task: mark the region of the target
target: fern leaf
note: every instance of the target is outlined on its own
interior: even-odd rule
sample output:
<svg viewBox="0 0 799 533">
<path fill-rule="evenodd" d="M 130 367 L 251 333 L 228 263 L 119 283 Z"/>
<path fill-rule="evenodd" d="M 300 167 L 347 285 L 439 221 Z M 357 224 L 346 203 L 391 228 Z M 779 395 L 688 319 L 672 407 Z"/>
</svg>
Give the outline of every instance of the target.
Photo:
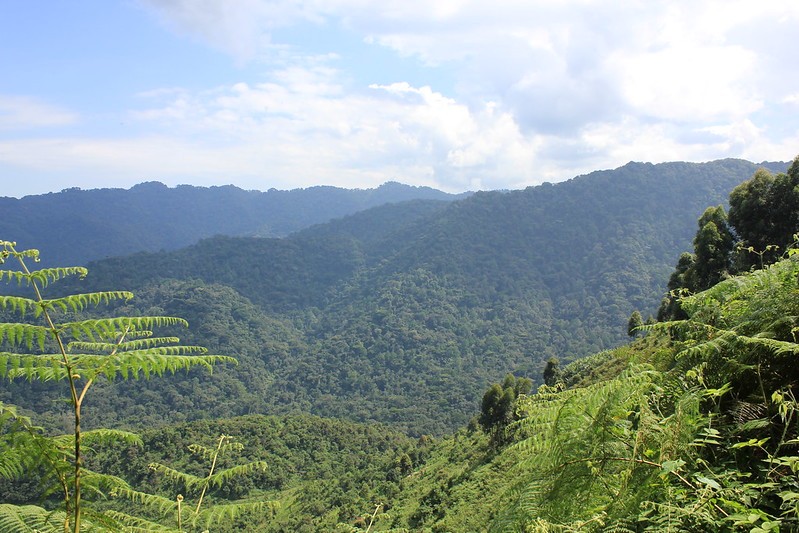
<svg viewBox="0 0 799 533">
<path fill-rule="evenodd" d="M 35 283 L 42 287 L 46 287 L 51 283 L 70 276 L 78 276 L 82 279 L 88 274 L 88 270 L 84 267 L 54 267 L 45 269 L 35 270 L 29 273 L 21 271 L 14 271 L 4 270 L 0 271 L 0 282 L 5 278 L 10 281 L 16 281 L 19 286 L 23 284 L 30 286 Z"/>
<path fill-rule="evenodd" d="M 30 505 L 22 505 L 0 504 L 0 531 L 7 533 L 62 533 L 64 529 L 64 523 L 66 516 L 63 511 L 49 511 L 41 507 Z"/>
<path fill-rule="evenodd" d="M 264 461 L 258 461 L 242 465 L 238 465 L 218 472 L 211 476 L 208 480 L 209 485 L 213 487 L 221 487 L 227 483 L 232 479 L 255 472 L 262 472 L 267 470 L 267 463 Z"/>
<path fill-rule="evenodd" d="M 101 375 L 111 380 L 121 377 L 128 379 L 148 379 L 154 375 L 161 376 L 166 373 L 174 373 L 200 366 L 212 371 L 214 365 L 220 363 L 236 363 L 235 359 L 227 356 L 215 355 L 164 355 L 145 352 L 129 352 L 111 356 L 91 354 L 70 354 L 69 358 L 76 372 L 83 377 L 89 379 L 94 379 Z"/>
<path fill-rule="evenodd" d="M 124 498 L 132 502 L 141 504 L 158 511 L 159 514 L 164 515 L 169 512 L 175 510 L 177 505 L 175 500 L 156 495 L 146 493 L 127 488 L 122 488 L 111 494 L 114 496 Z"/>
<path fill-rule="evenodd" d="M 161 533 L 159 532 L 168 533 L 176 532 L 179 530 L 146 519 L 134 516 L 121 512 L 113 510 L 109 510 L 104 513 L 112 518 L 123 527 L 125 532 L 130 533 L 148 533 L 152 532 Z"/>
<path fill-rule="evenodd" d="M 43 351 L 47 339 L 52 338 L 53 333 L 52 330 L 44 326 L 22 323 L 0 323 L 0 345 L 4 342 L 8 343 L 11 347 L 18 347 L 23 346 L 30 350 L 33 349 L 34 343 Z"/>
<path fill-rule="evenodd" d="M 11 379 L 22 378 L 31 381 L 35 380 L 40 381 L 58 381 L 67 377 L 67 373 L 61 354 L 44 354 L 40 355 L 20 354 L 4 352 L 0 352 L 0 376 Z"/>
<path fill-rule="evenodd" d="M 83 341 L 73 341 L 68 344 L 68 351 L 74 351 L 76 350 L 90 352 L 110 353 L 115 350 L 120 351 L 126 351 L 141 350 L 162 345 L 178 343 L 181 340 L 177 337 L 147 337 L 120 343 L 89 342 Z"/>
<path fill-rule="evenodd" d="M 82 437 L 86 445 L 93 446 L 100 444 L 108 444 L 123 443 L 134 446 L 143 446 L 143 442 L 140 436 L 132 432 L 122 430 L 101 428 L 82 432 Z"/>
<path fill-rule="evenodd" d="M 162 474 L 169 479 L 183 483 L 188 490 L 190 490 L 202 486 L 205 482 L 207 478 L 202 478 L 189 474 L 181 472 L 166 466 L 159 463 L 152 463 L 147 467 L 151 470 Z"/>
<path fill-rule="evenodd" d="M 123 333 L 130 331 L 150 330 L 154 327 L 161 327 L 177 325 L 188 328 L 188 323 L 183 318 L 160 316 L 147 316 L 145 317 L 120 317 L 93 319 L 64 323 L 59 325 L 61 330 L 69 332 L 75 340 L 87 340 L 94 341 L 112 339 Z"/>
<path fill-rule="evenodd" d="M 262 513 L 266 511 L 272 513 L 279 509 L 279 502 L 275 501 L 262 501 L 260 502 L 245 502 L 225 504 L 216 504 L 200 512 L 193 522 L 201 525 L 206 528 L 210 528 L 215 525 L 232 522 L 238 517 L 246 513 Z"/>
<path fill-rule="evenodd" d="M 48 309 L 59 309 L 63 311 L 81 311 L 89 307 L 95 307 L 104 304 L 108 304 L 113 301 L 118 300 L 128 301 L 134 297 L 132 292 L 124 291 L 104 291 L 102 292 L 84 293 L 74 294 L 55 299 L 47 299 L 40 302 L 41 306 Z"/>
<path fill-rule="evenodd" d="M 32 312 L 38 317 L 41 307 L 36 300 L 15 296 L 8 296 L 4 295 L 0 297 L 0 308 L 17 313 L 24 317 L 27 313 Z"/>
</svg>

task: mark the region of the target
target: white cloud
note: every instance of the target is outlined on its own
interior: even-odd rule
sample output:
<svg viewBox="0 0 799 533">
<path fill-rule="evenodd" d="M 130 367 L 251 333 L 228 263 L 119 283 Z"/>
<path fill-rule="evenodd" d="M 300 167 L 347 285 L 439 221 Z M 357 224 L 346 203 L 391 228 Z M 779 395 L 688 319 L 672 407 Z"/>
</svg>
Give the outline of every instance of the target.
<svg viewBox="0 0 799 533">
<path fill-rule="evenodd" d="M 795 30 L 799 25 L 799 3 L 786 0 L 719 0 L 621 3 L 608 0 L 505 0 L 495 4 L 473 0 L 421 1 L 313 0 L 138 0 L 170 29 L 222 50 L 255 72 L 203 89 L 167 87 L 140 93 L 139 108 L 128 113 L 142 133 L 140 137 L 110 140 L 81 137 L 0 140 L 0 164 L 61 170 L 79 175 L 118 173 L 134 178 L 236 184 L 249 188 L 292 187 L 326 183 L 344 186 L 373 186 L 391 178 L 451 190 L 474 188 L 508 188 L 564 179 L 599 168 L 613 168 L 629 161 L 708 160 L 723 157 L 744 157 L 755 160 L 792 158 L 799 149 L 795 110 L 799 97 L 799 69 L 795 69 Z M 338 28 L 373 46 L 451 74 L 452 85 L 383 78 L 356 83 L 346 54 L 310 52 L 275 41 L 276 30 L 303 24 Z M 78 117 L 31 100 L 9 104 L 0 96 L 0 129 L 67 124 Z"/>
<path fill-rule="evenodd" d="M 78 120 L 77 114 L 29 97 L 6 95 L 0 94 L 0 131 L 7 130 L 26 130 L 59 126 L 71 124 Z"/>
</svg>

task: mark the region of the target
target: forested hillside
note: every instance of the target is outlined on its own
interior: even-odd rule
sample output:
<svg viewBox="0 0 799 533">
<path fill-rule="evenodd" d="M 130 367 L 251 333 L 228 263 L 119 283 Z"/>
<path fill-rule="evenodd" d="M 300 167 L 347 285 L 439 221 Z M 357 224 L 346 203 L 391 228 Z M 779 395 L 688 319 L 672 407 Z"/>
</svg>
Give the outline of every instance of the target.
<svg viewBox="0 0 799 533">
<path fill-rule="evenodd" d="M 479 272 L 503 273 L 492 262 L 447 266 L 466 257 L 471 241 L 435 249 L 427 239 L 440 228 L 482 230 L 505 244 L 518 241 L 498 234 L 530 235 L 505 221 L 457 215 L 486 203 L 521 220 L 536 207 L 512 193 L 482 194 L 445 208 L 416 202 L 411 209 L 373 210 L 281 241 L 220 238 L 207 240 L 158 268 L 169 269 L 238 254 L 242 261 L 253 243 L 264 246 L 257 257 L 269 258 L 268 250 L 284 250 L 278 264 L 285 279 L 291 279 L 291 258 L 338 253 L 346 267 L 331 277 L 318 265 L 296 283 L 315 283 L 316 298 L 286 298 L 272 307 L 246 299 L 241 285 L 197 279 L 169 279 L 140 273 L 123 278 L 141 286 L 136 299 L 124 291 L 78 292 L 64 280 L 87 274 L 85 268 L 27 269 L 39 255 L 2 240 L 2 261 L 18 259 L 23 270 L 0 270 L 0 279 L 29 285 L 34 297 L 2 296 L 0 372 L 11 381 L 0 404 L 0 527 L 5 530 L 236 531 L 659 531 L 795 531 L 799 522 L 797 399 L 798 306 L 799 157 L 783 175 L 759 171 L 731 191 L 730 216 L 712 200 L 693 226 L 693 252 L 680 255 L 669 283 L 672 315 L 646 325 L 631 318 L 621 330 L 636 341 L 562 366 L 550 358 L 542 375 L 546 384 L 532 389 L 530 380 L 470 367 L 503 361 L 492 349 L 511 355 L 508 332 L 486 327 L 509 324 L 512 334 L 525 336 L 523 320 L 510 320 L 521 295 L 557 294 L 558 282 L 511 268 L 503 283 L 480 282 Z M 469 425 L 446 437 L 410 439 L 396 430 L 447 429 L 431 417 L 457 417 L 459 391 L 480 374 L 495 376 L 481 384 L 471 402 Z M 236 413 L 289 410 L 337 413 L 336 421 L 302 414 L 226 418 Z M 528 252 L 499 256 L 532 269 L 533 257 L 558 258 L 558 253 Z M 605 220 L 619 224 L 640 213 L 621 200 Z M 56 436 L 41 430 L 6 400 L 26 403 Z M 96 425 L 139 427 L 141 436 L 113 429 L 85 430 L 84 414 Z M 576 221 L 579 209 L 556 195 L 547 198 Z M 195 343 L 228 348 L 239 360 L 211 354 Z M 109 269 L 88 284 L 92 291 L 111 281 Z M 145 253 L 118 263 L 143 269 Z M 394 427 L 348 422 L 341 418 L 389 422 Z M 441 390 L 424 372 L 435 372 L 450 390 Z M 197 325 L 185 332 L 177 311 Z M 42 297 L 61 284 L 61 297 Z M 626 192 L 646 205 L 646 194 Z M 551 307 L 537 316 L 558 316 Z M 573 202 L 588 212 L 590 202 Z"/>
<path fill-rule="evenodd" d="M 233 186 L 215 187 L 198 187 L 186 185 L 170 188 L 159 182 L 146 182 L 129 189 L 101 189 L 93 190 L 67 189 L 57 193 L 29 196 L 20 199 L 4 197 L 0 188 L 0 234 L 13 237 L 21 246 L 34 246 L 50 252 L 45 261 L 58 257 L 66 264 L 84 265 L 91 260 L 146 251 L 172 250 L 195 243 L 202 238 L 218 235 L 280 237 L 309 226 L 379 205 L 416 199 L 450 201 L 465 195 L 451 195 L 427 187 L 416 187 L 390 182 L 374 189 L 352 190 L 333 187 L 316 187 L 286 191 L 271 189 L 266 192 L 243 190 Z"/>
<path fill-rule="evenodd" d="M 565 362 L 621 344 L 627 336 L 627 320 L 634 309 L 654 315 L 676 256 L 690 245 L 697 215 L 708 205 L 723 203 L 732 187 L 751 176 L 758 166 L 737 159 L 704 164 L 675 163 L 658 165 L 632 163 L 614 171 L 599 172 L 563 183 L 509 192 L 480 193 L 452 204 L 413 202 L 374 209 L 280 239 L 217 237 L 172 253 L 147 253 L 90 263 L 90 273 L 80 290 L 126 287 L 138 295 L 129 305 L 143 313 L 164 310 L 190 320 L 190 340 L 239 358 L 240 366 L 212 377 L 201 375 L 165 382 L 129 385 L 103 392 L 101 422 L 109 425 L 126 404 L 139 405 L 142 420 L 169 420 L 299 409 L 322 415 L 393 424 L 414 434 L 446 432 L 466 423 L 477 408 L 481 389 L 510 372 L 539 379 L 545 361 L 555 356 Z"/>
</svg>

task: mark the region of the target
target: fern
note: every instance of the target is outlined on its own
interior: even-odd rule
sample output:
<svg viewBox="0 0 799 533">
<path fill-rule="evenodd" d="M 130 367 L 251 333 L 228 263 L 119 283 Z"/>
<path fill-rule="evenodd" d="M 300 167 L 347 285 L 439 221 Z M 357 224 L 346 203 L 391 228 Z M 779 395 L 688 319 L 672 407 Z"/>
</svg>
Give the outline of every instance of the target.
<svg viewBox="0 0 799 533">
<path fill-rule="evenodd" d="M 121 480 L 88 471 L 83 466 L 85 446 L 106 442 L 112 438 L 137 443 L 137 437 L 124 432 L 104 431 L 84 433 L 81 428 L 81 409 L 86 395 L 97 379 L 131 379 L 148 378 L 200 366 L 210 370 L 215 364 L 236 361 L 230 357 L 207 354 L 205 348 L 181 345 L 176 337 L 154 337 L 154 328 L 189 325 L 183 318 L 166 316 L 130 316 L 91 318 L 79 315 L 88 310 L 117 301 L 128 301 L 134 296 L 128 291 L 110 291 L 74 294 L 52 299 L 43 298 L 42 291 L 51 284 L 69 276 L 85 277 L 88 271 L 83 267 L 48 268 L 30 271 L 25 260 L 39 261 L 39 252 L 35 250 L 17 250 L 14 242 L 0 240 L 0 264 L 14 258 L 19 264 L 20 270 L 0 270 L 0 281 L 15 282 L 32 290 L 32 297 L 0 296 L 0 308 L 19 317 L 21 321 L 0 324 L 0 357 L 0 377 L 67 382 L 74 420 L 74 434 L 68 437 L 44 438 L 29 430 L 29 446 L 36 445 L 47 453 L 40 454 L 48 464 L 55 482 L 45 492 L 61 491 L 66 513 L 61 529 L 77 533 L 86 529 L 81 523 L 83 509 L 82 492 L 86 491 L 101 499 L 107 491 L 117 492 L 129 490 Z M 23 461 L 11 452 L 6 462 L 0 461 L 0 475 L 13 476 L 19 474 Z M 93 523 L 110 528 L 114 523 L 107 515 L 94 515 Z M 34 520 L 33 510 L 29 509 L 15 518 Z M 59 321 L 57 314 L 69 316 L 71 320 Z"/>
<path fill-rule="evenodd" d="M 220 455 L 232 451 L 240 451 L 243 446 L 228 435 L 219 435 L 215 447 L 211 448 L 196 444 L 189 445 L 190 451 L 204 460 L 210 462 L 207 475 L 203 477 L 188 474 L 159 463 L 153 463 L 149 465 L 150 470 L 159 473 L 183 486 L 187 494 L 195 495 L 199 493 L 197 503 L 190 515 L 188 521 L 195 525 L 199 524 L 206 527 L 226 521 L 231 521 L 241 514 L 253 512 L 274 511 L 278 506 L 278 502 L 268 501 L 219 503 L 203 508 L 204 497 L 209 488 L 220 488 L 244 476 L 267 469 L 267 464 L 263 461 L 257 461 L 216 471 Z M 128 491 L 122 494 L 130 499 L 158 509 L 161 514 L 165 515 L 173 510 L 177 512 L 178 530 L 183 522 L 182 504 L 185 496 L 180 495 L 174 500 L 135 491 Z"/>
</svg>

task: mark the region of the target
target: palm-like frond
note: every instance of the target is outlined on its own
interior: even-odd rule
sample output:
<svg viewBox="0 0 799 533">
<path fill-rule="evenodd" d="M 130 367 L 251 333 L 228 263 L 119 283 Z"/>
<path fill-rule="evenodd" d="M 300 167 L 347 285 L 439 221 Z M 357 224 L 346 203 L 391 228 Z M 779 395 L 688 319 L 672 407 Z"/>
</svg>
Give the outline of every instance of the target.
<svg viewBox="0 0 799 533">
<path fill-rule="evenodd" d="M 203 486 L 207 482 L 207 477 L 201 477 L 179 471 L 165 465 L 158 463 L 152 463 L 147 466 L 151 470 L 162 474 L 169 479 L 176 481 L 182 484 L 190 491 Z"/>
<path fill-rule="evenodd" d="M 141 504 L 156 510 L 159 514 L 164 515 L 177 509 L 177 504 L 176 500 L 167 498 L 161 496 L 134 490 L 129 488 L 117 490 L 115 495 L 126 499 L 132 502 Z"/>
<path fill-rule="evenodd" d="M 30 286 L 35 283 L 42 287 L 46 287 L 51 283 L 70 276 L 78 276 L 82 278 L 88 274 L 88 270 L 84 267 L 54 267 L 44 269 L 36 270 L 29 273 L 23 271 L 11 270 L 0 270 L 0 280 L 14 281 L 19 285 L 23 284 Z"/>
<path fill-rule="evenodd" d="M 8 504 L 0 504 L 0 531 L 7 533 L 63 533 L 64 529 L 64 523 L 66 516 L 63 511 L 57 511 L 53 512 L 37 506 L 29 505 L 24 505 L 20 506 Z"/>
<path fill-rule="evenodd" d="M 97 353 L 111 353 L 115 351 L 127 351 L 140 350 L 168 344 L 175 344 L 181 340 L 177 337 L 158 337 L 146 336 L 143 338 L 139 338 L 120 343 L 102 342 L 72 341 L 68 344 L 67 349 L 70 352 L 83 351 Z M 148 334 L 152 332 L 135 332 L 141 334 Z"/>
<path fill-rule="evenodd" d="M 267 470 L 267 465 L 266 461 L 257 461 L 246 464 L 239 465 L 220 471 L 214 474 L 210 477 L 206 479 L 210 487 L 221 487 L 238 477 L 255 472 L 262 472 Z"/>
<path fill-rule="evenodd" d="M 127 533 L 172 533 L 180 531 L 175 528 L 163 525 L 153 521 L 130 515 L 119 511 L 109 510 L 104 513 L 113 519 L 122 526 L 122 529 Z"/>
<path fill-rule="evenodd" d="M 155 327 L 179 326 L 188 327 L 188 322 L 182 318 L 163 316 L 143 316 L 141 317 L 117 317 L 83 320 L 58 324 L 59 331 L 69 334 L 75 341 L 88 340 L 92 342 L 103 341 L 116 338 L 131 331 L 151 330 Z"/>
<path fill-rule="evenodd" d="M 53 338 L 53 333 L 51 329 L 45 326 L 25 323 L 0 323 L 0 345 L 4 342 L 13 347 L 25 347 L 30 350 L 35 344 L 42 352 L 45 348 L 45 344 L 47 340 Z"/>
<path fill-rule="evenodd" d="M 240 516 L 247 513 L 261 513 L 268 512 L 272 513 L 279 508 L 279 502 L 273 501 L 261 501 L 259 502 L 237 502 L 226 504 L 216 504 L 200 512 L 192 523 L 199 524 L 206 528 L 223 523 L 230 523 Z"/>
</svg>

